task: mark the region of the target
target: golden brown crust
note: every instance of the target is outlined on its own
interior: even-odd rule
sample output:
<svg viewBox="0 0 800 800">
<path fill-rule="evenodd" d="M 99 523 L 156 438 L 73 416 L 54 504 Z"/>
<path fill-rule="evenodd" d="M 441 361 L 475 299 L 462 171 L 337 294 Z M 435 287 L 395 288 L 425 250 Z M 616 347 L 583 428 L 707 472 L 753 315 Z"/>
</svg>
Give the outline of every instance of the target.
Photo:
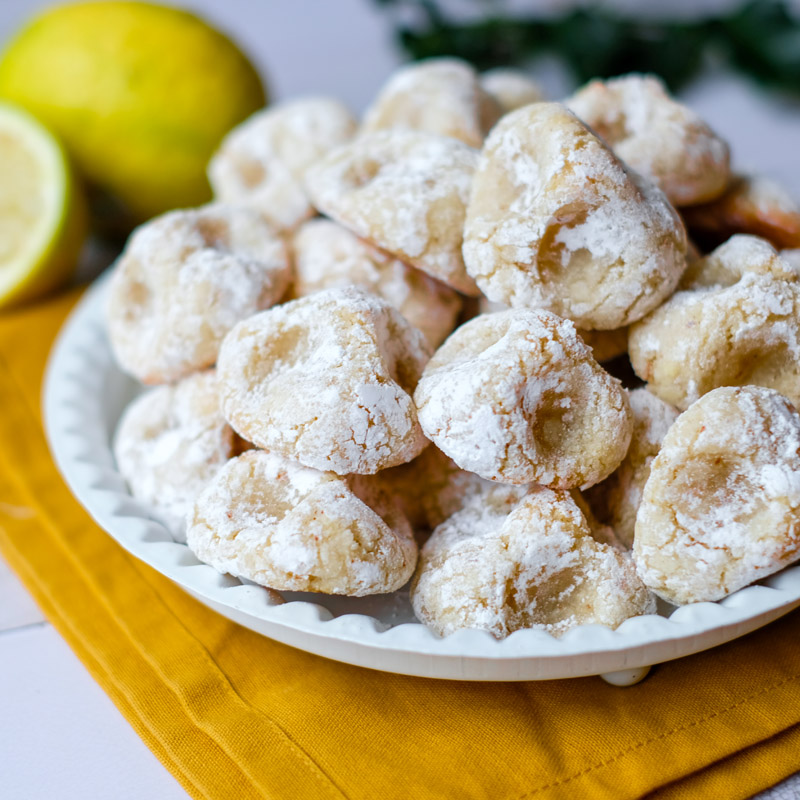
<svg viewBox="0 0 800 800">
<path fill-rule="evenodd" d="M 779 249 L 800 247 L 800 206 L 776 183 L 765 178 L 754 176 L 737 176 L 723 195 L 710 202 L 681 209 L 684 220 L 690 232 L 706 245 L 713 247 L 740 233 L 763 237 Z"/>
</svg>

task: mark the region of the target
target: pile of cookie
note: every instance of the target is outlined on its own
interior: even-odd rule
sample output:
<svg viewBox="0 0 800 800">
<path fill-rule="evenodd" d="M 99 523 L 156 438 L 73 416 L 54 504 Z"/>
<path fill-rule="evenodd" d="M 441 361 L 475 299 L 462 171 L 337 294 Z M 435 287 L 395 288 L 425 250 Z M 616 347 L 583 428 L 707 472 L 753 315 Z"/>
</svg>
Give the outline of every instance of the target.
<svg viewBox="0 0 800 800">
<path fill-rule="evenodd" d="M 669 96 L 658 78 L 637 75 L 592 82 L 561 103 L 546 102 L 528 77 L 506 69 L 479 75 L 464 61 L 437 59 L 406 66 L 389 79 L 359 123 L 336 99 L 314 97 L 287 102 L 258 113 L 229 134 L 208 166 L 216 201 L 202 208 L 171 212 L 137 229 L 113 269 L 106 308 L 110 341 L 121 368 L 152 388 L 133 400 L 115 432 L 114 454 L 133 495 L 150 504 L 204 563 L 272 589 L 362 596 L 399 590 L 411 579 L 410 598 L 418 618 L 443 636 L 461 628 L 481 628 L 501 637 L 523 627 L 560 634 L 581 623 L 617 626 L 628 617 L 654 612 L 656 595 L 675 605 L 720 598 L 800 558 L 800 225 L 800 207 L 765 179 L 731 174 L 728 145 L 699 117 Z"/>
</svg>

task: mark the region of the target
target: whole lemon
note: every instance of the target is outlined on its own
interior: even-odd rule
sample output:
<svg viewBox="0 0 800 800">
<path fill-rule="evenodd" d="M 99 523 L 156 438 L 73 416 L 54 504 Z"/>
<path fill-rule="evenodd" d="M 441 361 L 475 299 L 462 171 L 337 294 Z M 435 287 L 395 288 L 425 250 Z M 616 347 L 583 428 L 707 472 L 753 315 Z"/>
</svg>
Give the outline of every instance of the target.
<svg viewBox="0 0 800 800">
<path fill-rule="evenodd" d="M 229 39 L 189 12 L 143 2 L 85 2 L 53 8 L 30 22 L 11 41 L 0 58 L 0 96 L 27 108 L 59 135 L 84 175 L 93 183 L 118 197 L 134 216 L 143 220 L 171 208 L 202 204 L 211 197 L 205 171 L 207 163 L 225 132 L 265 104 L 264 86 L 252 65 Z"/>
</svg>

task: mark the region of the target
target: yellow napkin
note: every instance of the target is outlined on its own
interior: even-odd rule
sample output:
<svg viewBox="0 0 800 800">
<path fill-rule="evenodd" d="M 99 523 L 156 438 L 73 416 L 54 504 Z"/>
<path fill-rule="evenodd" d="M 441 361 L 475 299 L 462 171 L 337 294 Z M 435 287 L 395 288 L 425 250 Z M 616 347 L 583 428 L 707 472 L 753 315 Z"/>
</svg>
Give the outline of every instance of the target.
<svg viewBox="0 0 800 800">
<path fill-rule="evenodd" d="M 657 668 L 644 683 L 624 690 L 606 685 L 598 678 L 507 684 L 445 682 L 380 673 L 336 663 L 270 641 L 215 614 L 124 551 L 93 523 L 64 486 L 50 459 L 39 416 L 41 377 L 50 342 L 76 297 L 73 293 L 0 320 L 0 548 L 50 619 L 145 742 L 193 796 L 213 798 L 349 798 L 353 800 L 425 798 L 490 798 L 496 800 L 656 797 L 683 798 L 745 798 L 800 769 L 800 616 L 796 613 L 731 644 Z"/>
</svg>

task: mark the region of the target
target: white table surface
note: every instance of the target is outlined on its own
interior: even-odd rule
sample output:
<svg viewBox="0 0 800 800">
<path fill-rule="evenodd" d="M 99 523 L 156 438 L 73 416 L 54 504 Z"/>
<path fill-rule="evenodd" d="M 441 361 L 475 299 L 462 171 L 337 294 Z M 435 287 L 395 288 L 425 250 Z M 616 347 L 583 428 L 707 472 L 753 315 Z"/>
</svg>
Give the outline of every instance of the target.
<svg viewBox="0 0 800 800">
<path fill-rule="evenodd" d="M 0 558 L 0 766 L 3 800 L 112 798 L 123 800 L 186 798 L 187 794 L 149 751 L 42 614 L 4 562 Z M 182 4 L 206 15 L 237 38 L 267 77 L 275 99 L 311 92 L 336 94 L 357 111 L 361 111 L 400 58 L 391 45 L 391 34 L 385 19 L 376 14 L 372 0 L 294 0 L 291 4 L 274 0 L 224 0 L 196 0 Z M 736 168 L 754 170 L 778 178 L 800 198 L 800 103 L 792 107 L 758 93 L 746 81 L 725 74 L 703 78 L 684 98 L 732 143 Z M 4 0 L 0 5 L 0 43 L 33 11 L 48 4 L 42 0 Z M 760 795 L 761 800 L 797 800 L 800 796 L 800 775 Z"/>
</svg>

